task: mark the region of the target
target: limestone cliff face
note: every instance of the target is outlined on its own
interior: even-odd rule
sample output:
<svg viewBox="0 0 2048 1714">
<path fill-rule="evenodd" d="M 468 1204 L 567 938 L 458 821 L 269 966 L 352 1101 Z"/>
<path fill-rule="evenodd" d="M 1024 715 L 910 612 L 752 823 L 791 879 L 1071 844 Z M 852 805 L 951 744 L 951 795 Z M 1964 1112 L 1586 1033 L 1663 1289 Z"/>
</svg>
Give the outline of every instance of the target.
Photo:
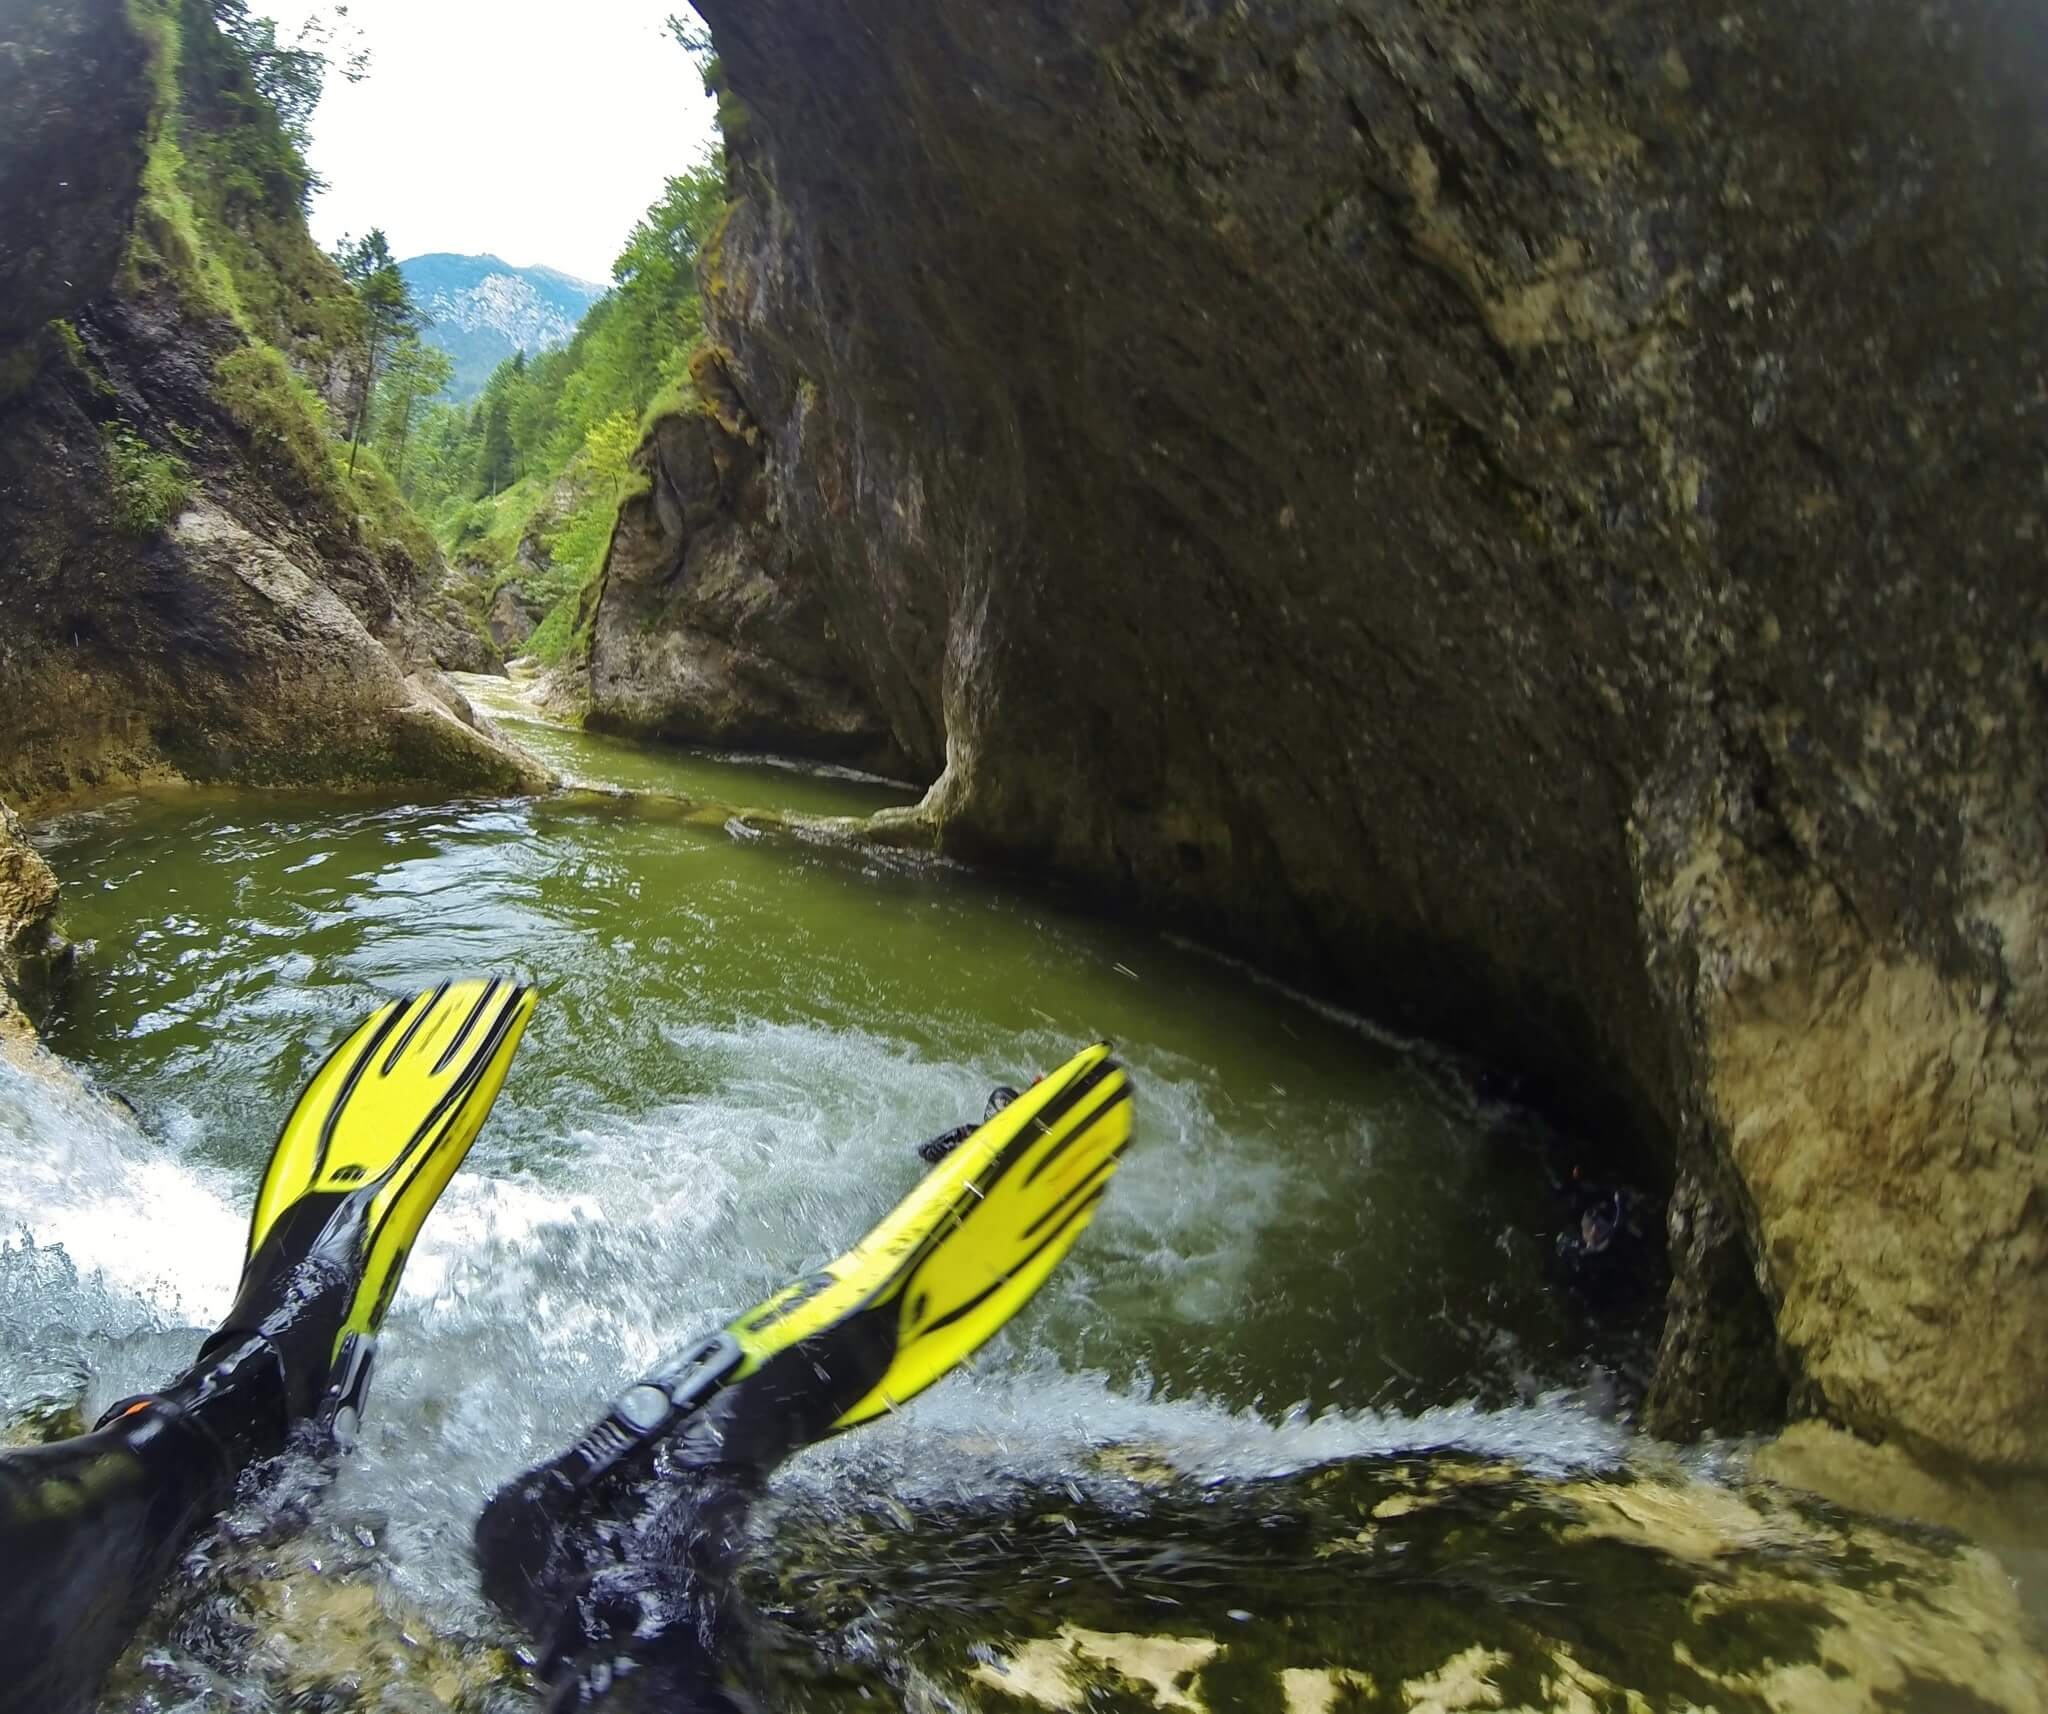
<svg viewBox="0 0 2048 1714">
<path fill-rule="evenodd" d="M 1753 1419 L 1795 1399 L 1907 1444 L 2008 1468 L 2048 1462 L 2048 1143 L 2044 1143 L 2048 681 L 2048 294 L 2043 32 L 2029 7 L 1978 0 L 1669 4 L 1102 0 L 1031 9 L 941 0 L 702 0 L 721 54 L 738 203 L 707 266 L 713 412 L 645 449 L 656 492 L 624 528 L 597 614 L 596 706 L 614 720 L 695 733 L 747 677 L 837 679 L 933 786 L 925 820 L 948 849 L 1055 867 L 1404 1021 L 1503 1059 L 1674 1168 L 1674 1302 L 1651 1419 L 1671 1430 Z M 765 614 L 743 674 L 723 655 L 727 613 Z"/>
<path fill-rule="evenodd" d="M 199 120 L 166 107 L 180 25 L 188 55 L 213 28 L 208 8 L 162 1 L 137 11 L 116 0 L 75 0 L 12 11 L 0 29 L 0 89 L 8 114 L 30 116 L 31 155 L 0 149 L 0 288 L 8 297 L 0 351 L 0 797 L 19 807 L 118 782 L 170 777 L 288 783 L 428 783 L 456 789 L 522 790 L 546 783 L 545 770 L 483 729 L 436 672 L 414 622 L 423 587 L 417 553 L 347 505 L 316 422 L 281 356 L 252 332 L 265 314 L 288 346 L 294 319 L 331 312 L 340 284 L 307 240 L 288 196 L 285 216 L 250 215 L 252 238 L 305 261 L 306 278 L 277 284 L 278 308 L 236 302 L 217 260 L 199 254 L 167 140 L 178 125 L 190 150 L 206 138 Z M 154 199 L 138 196 L 146 142 L 156 151 Z M 152 45 L 138 34 L 138 16 L 160 32 Z"/>
<path fill-rule="evenodd" d="M 28 845 L 16 816 L 0 803 L 0 1050 L 24 1028 L 9 993 L 23 975 L 23 967 L 40 959 L 51 941 L 50 926 L 58 895 L 56 879 L 43 859 Z"/>
<path fill-rule="evenodd" d="M 21 341 L 50 319 L 69 313 L 119 262 L 139 190 L 150 105 L 143 43 L 114 6 L 64 0 L 23 0 L 0 23 L 0 108 L 9 124 L 0 153 L 0 347 Z"/>
<path fill-rule="evenodd" d="M 746 414 L 715 352 L 703 351 L 694 366 L 702 407 L 660 419 L 635 458 L 647 491 L 625 503 L 610 547 L 592 628 L 589 718 L 594 725 L 723 746 L 802 752 L 891 772 L 908 766 L 861 671 L 840 644 L 819 578 L 801 563 L 807 544 L 784 537 L 772 512 L 775 493 L 758 427 Z"/>
</svg>

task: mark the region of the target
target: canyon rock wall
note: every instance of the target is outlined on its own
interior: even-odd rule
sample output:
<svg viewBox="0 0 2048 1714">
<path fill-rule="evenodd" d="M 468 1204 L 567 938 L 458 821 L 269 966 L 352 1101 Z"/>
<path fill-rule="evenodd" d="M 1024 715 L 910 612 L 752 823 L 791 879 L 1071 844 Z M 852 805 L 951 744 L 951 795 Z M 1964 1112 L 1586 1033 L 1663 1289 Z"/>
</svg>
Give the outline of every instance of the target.
<svg viewBox="0 0 2048 1714">
<path fill-rule="evenodd" d="M 1531 1089 L 1673 1174 L 1673 1304 L 1648 1417 L 1674 1433 L 1811 1408 L 1918 1450 L 2005 1468 L 2048 1466 L 2048 1145 L 2043 1142 L 2048 693 L 2048 307 L 2044 29 L 2034 8 L 1985 0 L 1783 0 L 1616 8 L 1590 0 L 1085 0 L 1043 9 L 936 0 L 709 0 L 737 202 L 706 263 L 705 418 L 642 449 L 656 491 L 623 525 L 595 617 L 595 710 L 618 725 L 712 736 L 740 678 L 831 680 L 931 787 L 921 824 L 946 850 L 1049 869 L 1529 1075 Z M 726 613 L 759 614 L 744 675 L 694 639 L 734 637 Z M 838 711 L 809 740 L 843 754 Z"/>
<path fill-rule="evenodd" d="M 119 783 L 168 778 L 291 784 L 428 784 L 447 789 L 522 790 L 547 784 L 544 768 L 482 727 L 438 673 L 414 622 L 422 588 L 417 552 L 349 508 L 313 411 L 281 356 L 251 333 L 259 312 L 236 299 L 228 271 L 197 248 L 191 206 L 177 176 L 200 127 L 169 92 L 180 25 L 190 54 L 213 24 L 204 6 L 134 11 L 117 0 L 77 0 L 14 11 L 0 28 L 0 103 L 27 126 L 0 154 L 0 796 L 22 808 Z M 346 288 L 309 243 L 289 199 L 257 238 L 306 267 L 279 316 L 334 315 Z"/>
<path fill-rule="evenodd" d="M 787 566 L 791 544 L 780 531 L 759 427 L 745 414 L 715 351 L 699 351 L 694 376 L 700 406 L 658 419 L 635 458 L 647 489 L 624 503 L 610 546 L 591 630 L 589 720 L 596 726 L 725 747 L 799 752 L 901 775 L 912 768 L 869 692 L 870 675 L 848 660 L 835 632 L 818 577 Z"/>
</svg>

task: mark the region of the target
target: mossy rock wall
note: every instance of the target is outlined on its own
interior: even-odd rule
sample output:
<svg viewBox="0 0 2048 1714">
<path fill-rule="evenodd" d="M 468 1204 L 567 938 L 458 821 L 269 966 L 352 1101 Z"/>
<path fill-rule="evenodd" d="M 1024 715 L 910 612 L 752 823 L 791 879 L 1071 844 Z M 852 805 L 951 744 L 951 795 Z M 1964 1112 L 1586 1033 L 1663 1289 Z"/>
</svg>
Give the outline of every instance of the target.
<svg viewBox="0 0 2048 1714">
<path fill-rule="evenodd" d="M 336 269 L 311 241 L 298 206 L 297 156 L 196 0 L 92 0 L 13 13 L 0 28 L 0 81 L 34 120 L 26 151 L 0 161 L 0 295 L 26 312 L 0 333 L 0 794 L 20 809 L 125 782 L 172 778 L 515 791 L 546 784 L 545 769 L 482 727 L 434 671 L 429 613 L 438 554 L 370 453 L 350 476 L 337 461 L 316 379 L 347 355 L 355 303 Z"/>
</svg>

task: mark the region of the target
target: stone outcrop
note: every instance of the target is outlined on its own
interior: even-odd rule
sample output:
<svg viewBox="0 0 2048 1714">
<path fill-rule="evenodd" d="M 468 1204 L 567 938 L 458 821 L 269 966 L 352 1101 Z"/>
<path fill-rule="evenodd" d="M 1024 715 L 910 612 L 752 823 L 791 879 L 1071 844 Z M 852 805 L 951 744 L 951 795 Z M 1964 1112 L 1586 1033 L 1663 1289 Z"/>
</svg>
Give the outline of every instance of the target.
<svg viewBox="0 0 2048 1714">
<path fill-rule="evenodd" d="M 545 787 L 547 771 L 437 692 L 429 655 L 413 647 L 411 568 L 350 540 L 344 522 L 272 487 L 207 392 L 207 334 L 161 299 L 107 299 L 77 314 L 78 358 L 53 353 L 34 383 L 0 412 L 0 559 L 10 570 L 0 594 L 0 793 L 25 806 L 134 781 L 182 779 L 282 784 L 430 784 L 451 789 L 519 791 Z M 177 446 L 192 484 L 174 512 L 142 537 L 122 526 L 109 495 L 118 482 L 96 414 L 107 403 Z"/>
<path fill-rule="evenodd" d="M 433 649 L 421 641 L 422 548 L 399 539 L 405 521 L 358 516 L 287 359 L 258 341 L 217 260 L 200 253 L 190 205 L 159 185 L 145 246 L 132 227 L 153 105 L 151 63 L 200 54 L 214 25 L 205 6 L 147 10 L 156 45 L 146 54 L 136 13 L 117 0 L 15 9 L 0 30 L 0 77 L 9 115 L 28 114 L 31 151 L 0 166 L 0 285 L 16 337 L 0 360 L 0 793 L 19 809 L 126 781 L 178 779 L 512 791 L 545 787 L 546 770 L 482 726 L 433 670 Z M 277 295 L 278 338 L 297 350 L 292 315 L 340 326 L 346 287 L 306 238 L 288 194 L 284 214 L 253 215 L 246 275 Z"/>
<path fill-rule="evenodd" d="M 634 459 L 648 490 L 624 502 L 608 553 L 591 643 L 589 720 L 593 726 L 737 748 L 796 751 L 899 773 L 905 763 L 863 675 L 848 664 L 817 577 L 787 563 L 790 548 L 772 515 L 773 494 L 759 430 L 741 411 L 714 353 L 702 352 L 694 368 L 707 407 L 661 418 Z"/>
<path fill-rule="evenodd" d="M 1650 1420 L 1668 1431 L 1738 1424 L 1795 1403 L 1918 1449 L 2004 1468 L 2048 1466 L 2048 1143 L 2044 1143 L 2048 536 L 2048 219 L 2043 37 L 2013 0 L 1638 5 L 1084 0 L 1052 11 L 939 0 L 702 0 L 717 42 L 737 203 L 704 266 L 709 335 L 698 416 L 664 423 L 641 454 L 653 489 L 624 516 L 594 621 L 593 704 L 613 724 L 832 754 L 888 747 L 934 782 L 920 824 L 947 850 L 1056 869 L 1379 1013 L 1514 1066 L 1623 1154 L 1673 1173 L 1676 1285 Z"/>
<path fill-rule="evenodd" d="M 4 802 L 0 802 L 0 1048 L 26 1031 L 11 995 L 28 968 L 31 972 L 52 945 L 51 923 L 58 896 L 57 880 L 45 862 L 28 843 L 18 820 Z"/>
<path fill-rule="evenodd" d="M 416 605 L 409 631 L 417 653 L 448 671 L 502 675 L 506 663 L 494 636 L 479 628 L 462 602 L 450 592 L 449 582 L 444 582 L 440 589 L 428 592 Z"/>
<path fill-rule="evenodd" d="M 486 616 L 486 628 L 491 641 L 497 649 L 509 655 L 516 654 L 520 646 L 531 636 L 540 618 L 514 587 L 508 584 L 497 591 Z"/>
<path fill-rule="evenodd" d="M 2033 1714 L 2048 1695 L 2048 1673 L 2008 1574 L 1986 1551 L 1836 1511 L 1760 1481 L 1710 1482 L 1676 1475 L 1560 1478 L 1442 1449 L 1401 1458 L 1344 1461 L 1249 1482 L 1181 1475 L 1151 1447 L 1103 1448 L 1104 1477 L 1084 1473 L 1042 1493 L 1011 1483 L 999 1500 L 908 1492 L 850 1510 L 863 1488 L 856 1469 L 828 1497 L 804 1488 L 771 1510 L 739 1575 L 747 1647 L 732 1649 L 724 1675 L 759 1705 L 804 1714 L 943 1707 L 964 1714 L 1078 1714 L 1091 1708 L 1206 1714 L 1253 1708 L 1307 1714 L 1353 1709 L 1437 1711 L 1715 1708 L 1753 1714 L 1889 1708 Z M 119 1707 L 232 1678 L 280 1701 L 485 1709 L 520 1680 L 516 1661 L 487 1634 L 448 1634 L 445 1611 L 419 1607 L 361 1528 L 265 1540 L 225 1539 L 200 1580 L 170 1592 L 108 1687 Z M 1137 1481 L 1104 1479 L 1121 1464 Z"/>
</svg>

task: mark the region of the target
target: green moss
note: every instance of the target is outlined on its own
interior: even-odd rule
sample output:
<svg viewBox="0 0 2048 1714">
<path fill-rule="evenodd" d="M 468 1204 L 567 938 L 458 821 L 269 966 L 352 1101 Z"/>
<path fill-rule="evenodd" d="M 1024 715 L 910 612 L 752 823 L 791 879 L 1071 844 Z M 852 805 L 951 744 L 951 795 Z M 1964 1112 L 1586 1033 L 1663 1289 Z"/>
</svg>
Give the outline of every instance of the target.
<svg viewBox="0 0 2048 1714">
<path fill-rule="evenodd" d="M 347 447 L 337 443 L 332 450 L 337 477 L 353 491 L 359 528 L 372 549 L 381 553 L 394 545 L 420 572 L 431 568 L 439 552 L 433 537 L 408 505 L 375 451 L 365 445 L 356 452 L 353 476 L 346 472 L 350 457 Z"/>
<path fill-rule="evenodd" d="M 108 497 L 114 515 L 124 529 L 138 536 L 154 535 L 183 509 L 191 493 L 190 469 L 181 458 L 154 450 L 125 424 L 110 424 L 101 431 L 109 478 Z"/>
<path fill-rule="evenodd" d="M 325 408 L 291 370 L 276 348 L 258 341 L 225 355 L 216 364 L 215 398 L 248 436 L 251 449 L 273 476 L 282 476 L 290 487 L 339 509 L 345 509 L 345 497 L 335 471 L 324 426 Z"/>
<path fill-rule="evenodd" d="M 640 430 L 643 437 L 652 433 L 656 424 L 665 418 L 696 414 L 703 408 L 694 384 L 685 376 L 679 376 L 663 388 L 650 402 L 641 418 Z"/>
<path fill-rule="evenodd" d="M 719 131 L 728 149 L 743 146 L 753 126 L 753 116 L 750 108 L 742 99 L 728 91 L 722 91 L 717 98 L 716 117 Z"/>
<path fill-rule="evenodd" d="M 700 290 L 705 300 L 712 301 L 724 297 L 729 281 L 725 258 L 725 250 L 731 224 L 736 213 L 743 205 L 739 200 L 727 203 L 701 247 L 698 263 L 698 275 Z"/>
<path fill-rule="evenodd" d="M 117 397 L 117 390 L 87 349 L 73 324 L 61 319 L 49 323 L 49 329 L 70 368 L 83 379 L 93 392 L 104 398 Z"/>
<path fill-rule="evenodd" d="M 495 496 L 450 502 L 437 518 L 434 533 L 449 557 L 489 568 L 491 591 L 519 575 L 518 549 L 547 500 L 549 485 L 538 476 L 525 477 Z"/>
<path fill-rule="evenodd" d="M 360 308 L 338 270 L 307 233 L 299 203 L 309 179 L 302 159 L 201 6 L 186 0 L 130 0 L 130 17 L 148 45 L 156 103 L 142 192 L 124 276 L 129 287 L 166 284 L 196 313 L 219 317 L 315 366 L 351 347 L 359 334 Z"/>
<path fill-rule="evenodd" d="M 571 593 L 558 601 L 528 638 L 521 651 L 550 664 L 558 663 L 576 653 L 579 634 L 577 622 L 577 596 Z"/>
<path fill-rule="evenodd" d="M 1013 1511 L 925 1506 L 909 1529 L 899 1512 L 834 1521 L 824 1536 L 797 1517 L 775 1518 L 776 1563 L 749 1568 L 757 1612 L 777 1615 L 760 1656 L 771 1668 L 826 1662 L 843 1690 L 810 1706 L 855 1709 L 888 1699 L 885 1660 L 908 1660 L 938 1685 L 968 1680 L 977 1662 L 1070 1624 L 1093 1631 L 1213 1638 L 1220 1646 L 1188 1687 L 1204 1707 L 1282 1714 L 1282 1672 L 1339 1668 L 1366 1675 L 1371 1685 L 1343 1684 L 1336 1707 L 1404 1714 L 1406 1686 L 1477 1646 L 1497 1656 L 1487 1672 L 1501 1706 L 1549 1706 L 1559 1651 L 1616 1686 L 1593 1704 L 1623 1714 L 1632 1688 L 1652 1707 L 1715 1706 L 1730 1714 L 1766 1714 L 1762 1695 L 1736 1686 L 1766 1667 L 1818 1660 L 1822 1635 L 1840 1622 L 1820 1599 L 1758 1592 L 1724 1608 L 1699 1602 L 1700 1572 L 1687 1560 L 1582 1530 L 1575 1509 L 1513 1471 L 1444 1453 L 1418 1461 L 1354 1461 L 1298 1477 L 1216 1491 L 1178 1485 L 1146 1495 L 1141 1512 L 1067 1493 L 1021 1498 Z M 1083 1668 L 1086 1707 L 1120 1707 L 1127 1690 L 1117 1674 Z M 941 1564 L 927 1548 L 945 1542 Z"/>
</svg>

